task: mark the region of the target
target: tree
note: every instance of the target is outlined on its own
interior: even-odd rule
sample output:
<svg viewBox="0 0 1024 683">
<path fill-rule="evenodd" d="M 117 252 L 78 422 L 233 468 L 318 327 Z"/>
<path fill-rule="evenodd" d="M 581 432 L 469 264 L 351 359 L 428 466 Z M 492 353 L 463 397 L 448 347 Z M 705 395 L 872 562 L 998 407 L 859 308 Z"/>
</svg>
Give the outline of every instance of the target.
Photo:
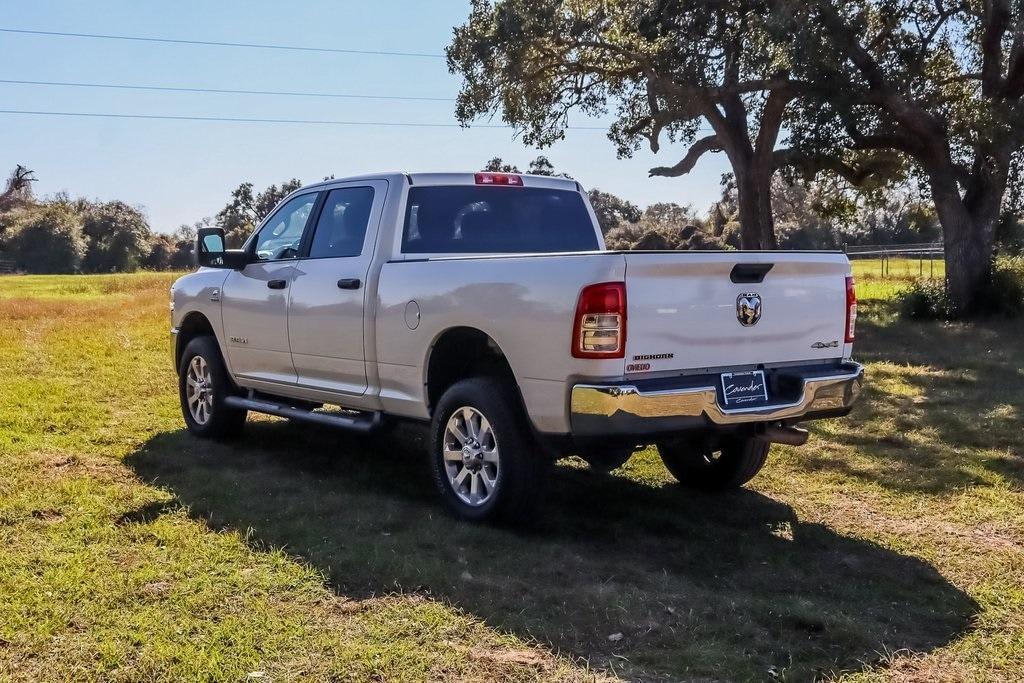
<svg viewBox="0 0 1024 683">
<path fill-rule="evenodd" d="M 588 191 L 588 197 L 603 233 L 607 235 L 609 231 L 625 223 L 635 223 L 641 219 L 642 211 L 634 204 L 613 194 L 595 188 Z"/>
<path fill-rule="evenodd" d="M 241 183 L 231 194 L 231 200 L 216 216 L 216 224 L 225 231 L 228 247 L 236 247 L 241 245 L 258 223 L 270 213 L 284 197 L 301 187 L 301 182 L 294 178 L 284 182 L 279 186 L 271 185 L 258 194 L 254 194 L 254 185 L 249 182 Z"/>
<path fill-rule="evenodd" d="M 171 269 L 172 259 L 176 250 L 176 244 L 174 239 L 171 235 L 163 233 L 156 233 L 151 236 L 148 252 L 142 262 L 142 267 L 148 270 L 162 271 Z"/>
<path fill-rule="evenodd" d="M 688 151 L 676 165 L 651 169 L 651 175 L 678 176 L 688 173 L 705 153 L 724 150 L 735 172 L 744 248 L 771 248 L 775 243 L 770 200 L 770 181 L 783 158 L 774 154 L 788 104 L 800 93 L 789 74 L 788 34 L 777 29 L 772 0 L 621 0 L 617 2 L 542 0 L 473 0 L 468 21 L 457 29 L 447 51 L 449 69 L 463 78 L 455 113 L 462 123 L 499 112 L 505 121 L 518 129 L 527 143 L 545 147 L 564 136 L 570 111 L 577 109 L 590 116 L 602 116 L 614 107 L 617 119 L 608 132 L 622 157 L 632 155 L 644 140 L 657 153 L 663 133 L 669 141 L 689 145 Z M 713 133 L 697 139 L 703 121 Z"/>
<path fill-rule="evenodd" d="M 83 232 L 88 241 L 88 245 L 83 262 L 83 269 L 88 272 L 133 272 L 139 268 L 149 251 L 152 240 L 152 234 L 145 216 L 138 210 L 118 200 L 104 203 L 79 202 L 83 222 Z"/>
<path fill-rule="evenodd" d="M 494 157 L 487 162 L 482 170 L 485 172 L 498 173 L 520 173 L 519 169 L 514 165 L 508 164 L 500 157 Z"/>
<path fill-rule="evenodd" d="M 0 215 L 31 202 L 33 198 L 31 183 L 36 181 L 33 171 L 19 164 L 15 168 L 7 179 L 3 190 L 0 194 Z"/>
<path fill-rule="evenodd" d="M 646 209 L 638 221 L 621 223 L 606 234 L 606 244 L 609 249 L 675 250 L 694 249 L 726 249 L 725 243 L 705 229 L 702 221 L 694 215 L 691 208 L 672 203 L 656 203 Z"/>
<path fill-rule="evenodd" d="M 547 157 L 542 155 L 540 155 L 530 162 L 528 169 L 528 174 L 543 176 L 555 176 L 556 173 L 553 165 Z M 562 175 L 566 174 L 558 174 Z"/>
<path fill-rule="evenodd" d="M 956 314 L 963 316 L 982 308 L 990 282 L 994 236 L 1014 158 L 1024 143 L 1024 8 L 1007 0 L 862 0 L 851 2 L 779 0 L 788 12 L 800 57 L 793 69 L 813 96 L 802 100 L 798 116 L 794 116 L 792 156 L 801 158 L 806 170 L 812 173 L 823 170 L 841 174 L 855 182 L 875 176 L 891 177 L 892 166 L 850 176 L 857 162 L 869 155 L 889 153 L 912 164 L 930 195 L 943 230 L 949 294 Z"/>
<path fill-rule="evenodd" d="M 82 218 L 69 202 L 59 201 L 46 204 L 33 211 L 19 224 L 13 228 L 13 233 L 8 242 L 8 246 L 19 269 L 33 273 L 71 273 L 79 271 L 86 249 L 86 239 L 83 232 Z"/>
<path fill-rule="evenodd" d="M 9 225 L 15 222 L 14 214 L 20 209 L 33 205 L 33 195 L 31 183 L 36 181 L 33 171 L 19 164 L 14 169 L 6 182 L 3 190 L 0 194 L 0 238 L 4 235 Z"/>
</svg>

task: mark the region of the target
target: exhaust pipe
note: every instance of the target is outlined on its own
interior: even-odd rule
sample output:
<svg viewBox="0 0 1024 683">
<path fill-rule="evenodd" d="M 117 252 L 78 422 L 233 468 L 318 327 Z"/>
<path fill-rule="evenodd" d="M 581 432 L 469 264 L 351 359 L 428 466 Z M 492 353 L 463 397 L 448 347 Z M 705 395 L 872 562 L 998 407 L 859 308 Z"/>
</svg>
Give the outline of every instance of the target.
<svg viewBox="0 0 1024 683">
<path fill-rule="evenodd" d="M 802 446 L 808 441 L 809 435 L 808 430 L 795 427 L 785 427 L 777 425 L 764 425 L 758 429 L 756 437 L 761 440 L 771 443 L 778 443 L 793 446 Z"/>
</svg>

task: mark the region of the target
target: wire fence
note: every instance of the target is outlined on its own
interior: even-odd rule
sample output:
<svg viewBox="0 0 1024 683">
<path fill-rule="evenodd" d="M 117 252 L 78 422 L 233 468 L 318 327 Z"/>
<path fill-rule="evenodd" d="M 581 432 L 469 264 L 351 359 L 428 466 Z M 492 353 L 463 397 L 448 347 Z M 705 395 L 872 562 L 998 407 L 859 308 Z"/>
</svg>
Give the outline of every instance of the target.
<svg viewBox="0 0 1024 683">
<path fill-rule="evenodd" d="M 844 249 L 849 259 L 854 262 L 855 268 L 863 273 L 883 278 L 902 278 L 913 277 L 935 279 L 945 276 L 943 244 L 940 242 L 892 245 L 866 245 L 848 246 Z"/>
<path fill-rule="evenodd" d="M 0 274 L 10 274 L 16 272 L 16 265 L 14 261 L 0 259 Z"/>
</svg>

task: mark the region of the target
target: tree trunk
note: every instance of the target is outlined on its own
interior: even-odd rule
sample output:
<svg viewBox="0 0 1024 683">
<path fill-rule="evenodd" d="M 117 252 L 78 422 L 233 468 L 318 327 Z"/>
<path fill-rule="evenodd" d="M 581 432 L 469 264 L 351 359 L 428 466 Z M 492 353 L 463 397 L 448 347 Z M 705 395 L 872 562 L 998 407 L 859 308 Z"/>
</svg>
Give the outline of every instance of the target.
<svg viewBox="0 0 1024 683">
<path fill-rule="evenodd" d="M 772 249 L 776 247 L 770 189 L 771 173 L 759 172 L 753 168 L 733 162 L 735 175 L 740 224 L 741 249 L 756 250 Z"/>
<path fill-rule="evenodd" d="M 943 230 L 947 288 L 955 317 L 971 317 L 982 312 L 991 277 L 995 217 L 986 212 L 975 216 L 968 209 L 955 187 L 932 181 L 932 191 L 939 221 Z"/>
</svg>

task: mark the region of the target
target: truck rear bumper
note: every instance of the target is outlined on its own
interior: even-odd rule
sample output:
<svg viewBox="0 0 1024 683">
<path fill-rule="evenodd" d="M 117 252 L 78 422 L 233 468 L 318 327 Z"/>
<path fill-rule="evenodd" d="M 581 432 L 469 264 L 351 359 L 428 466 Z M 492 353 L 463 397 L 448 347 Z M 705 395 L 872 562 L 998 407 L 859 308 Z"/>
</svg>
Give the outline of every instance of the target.
<svg viewBox="0 0 1024 683">
<path fill-rule="evenodd" d="M 805 420 L 843 415 L 849 412 L 861 391 L 865 371 L 859 363 L 847 362 L 834 367 L 782 368 L 767 371 L 778 388 L 768 404 L 754 407 L 726 408 L 721 405 L 713 375 L 677 380 L 678 386 L 666 386 L 665 380 L 628 383 L 574 385 L 571 394 L 571 424 L 573 437 L 586 437 L 662 433 L 712 427 L 728 428 L 749 423 Z"/>
</svg>

